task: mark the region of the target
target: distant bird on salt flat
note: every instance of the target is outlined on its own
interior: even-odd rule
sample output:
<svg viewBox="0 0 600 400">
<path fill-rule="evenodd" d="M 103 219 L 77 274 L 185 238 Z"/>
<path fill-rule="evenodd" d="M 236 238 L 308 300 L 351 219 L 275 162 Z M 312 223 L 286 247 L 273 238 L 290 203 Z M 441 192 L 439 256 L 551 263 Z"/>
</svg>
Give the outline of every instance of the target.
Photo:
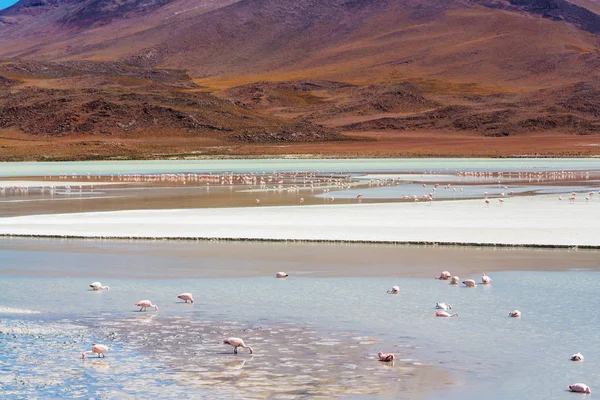
<svg viewBox="0 0 600 400">
<path fill-rule="evenodd" d="M 570 391 L 575 392 L 582 393 L 591 394 L 591 388 L 587 385 L 583 383 L 576 383 L 568 386 L 570 390 Z"/>
<path fill-rule="evenodd" d="M 451 279 L 452 276 L 451 275 L 448 271 L 442 271 L 439 277 L 434 278 L 436 279 L 445 280 Z"/>
<path fill-rule="evenodd" d="M 104 286 L 99 282 L 94 282 L 89 285 L 94 291 L 103 290 L 110 290 L 110 287 L 108 286 Z"/>
<path fill-rule="evenodd" d="M 446 311 L 453 309 L 451 308 L 453 307 L 449 304 L 443 303 L 436 303 L 435 307 L 436 309 L 440 309 Z"/>
<path fill-rule="evenodd" d="M 491 283 L 492 279 L 484 273 L 482 273 L 482 284 L 487 284 Z"/>
<path fill-rule="evenodd" d="M 238 347 L 244 348 L 248 348 L 251 355 L 252 353 L 253 355 L 253 350 L 251 346 L 246 346 L 243 340 L 239 338 L 235 337 L 229 337 L 223 341 L 223 344 L 228 344 L 234 347 L 234 354 L 238 354 Z"/>
<path fill-rule="evenodd" d="M 88 353 L 90 355 L 97 354 L 99 358 L 102 357 L 100 356 L 105 357 L 104 353 L 110 350 L 108 346 L 100 344 L 93 344 L 92 346 L 92 350 L 83 352 L 82 355 L 82 359 L 84 359 Z"/>
<path fill-rule="evenodd" d="M 140 300 L 134 305 L 141 307 L 139 311 L 147 311 L 147 308 L 153 308 L 156 310 L 158 310 L 158 306 L 153 304 L 152 303 L 150 300 Z"/>
<path fill-rule="evenodd" d="M 378 355 L 379 361 L 386 362 L 390 362 L 394 361 L 395 357 L 392 353 L 388 353 L 378 352 Z"/>
<path fill-rule="evenodd" d="M 452 285 L 458 285 L 459 283 L 459 277 L 457 276 L 453 276 L 450 283 Z"/>
<path fill-rule="evenodd" d="M 466 287 L 475 287 L 476 285 L 475 281 L 473 280 L 466 280 L 462 282 Z"/>
<path fill-rule="evenodd" d="M 392 286 L 392 288 L 386 291 L 387 293 L 394 294 L 398 294 L 400 290 L 399 286 Z"/>
<path fill-rule="evenodd" d="M 276 277 L 277 278 L 285 278 L 289 276 L 287 273 L 283 272 L 277 272 Z"/>
<path fill-rule="evenodd" d="M 577 354 L 573 354 L 570 359 L 572 361 L 583 361 L 584 359 L 583 355 L 580 353 L 575 353 Z"/>
<path fill-rule="evenodd" d="M 177 298 L 178 298 L 185 301 L 186 304 L 189 301 L 194 304 L 194 300 L 192 295 L 193 294 L 185 292 L 187 293 L 182 293 L 177 296 Z"/>
<path fill-rule="evenodd" d="M 444 311 L 439 311 L 435 313 L 436 318 L 437 317 L 458 317 L 459 315 L 458 313 L 450 314 L 448 312 Z"/>
<path fill-rule="evenodd" d="M 515 310 L 511 311 L 508 315 L 511 317 L 516 318 L 520 318 L 521 316 L 521 312 L 518 310 Z"/>
</svg>

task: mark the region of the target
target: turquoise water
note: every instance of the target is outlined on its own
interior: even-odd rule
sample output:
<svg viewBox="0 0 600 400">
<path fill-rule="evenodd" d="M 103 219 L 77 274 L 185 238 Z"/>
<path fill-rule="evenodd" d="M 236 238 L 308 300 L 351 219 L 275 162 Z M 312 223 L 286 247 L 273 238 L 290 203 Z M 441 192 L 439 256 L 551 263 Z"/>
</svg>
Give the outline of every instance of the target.
<svg viewBox="0 0 600 400">
<path fill-rule="evenodd" d="M 362 276 L 344 276 L 344 266 L 326 256 L 331 245 L 312 245 L 312 251 L 286 265 L 268 256 L 272 246 L 258 243 L 244 245 L 250 258 L 228 254 L 225 242 L 223 256 L 188 257 L 180 244 L 160 243 L 160 257 L 150 251 L 131 255 L 127 250 L 141 245 L 133 241 L 89 242 L 44 240 L 54 249 L 22 251 L 19 240 L 2 239 L 0 257 L 0 371 L 0 389 L 14 397 L 97 397 L 186 398 L 262 398 L 274 395 L 325 394 L 351 398 L 363 393 L 371 397 L 415 398 L 405 387 L 389 386 L 390 380 L 408 385 L 421 372 L 415 364 L 426 364 L 441 381 L 449 373 L 452 379 L 431 393 L 423 387 L 421 397 L 437 399 L 516 398 L 538 399 L 573 398 L 565 390 L 569 383 L 584 382 L 594 388 L 600 387 L 600 345 L 596 311 L 600 273 L 574 257 L 572 262 L 565 261 L 564 271 L 491 271 L 492 285 L 473 288 L 458 287 L 430 278 L 407 278 L 406 272 L 430 267 L 428 262 L 404 264 L 398 247 L 398 276 L 372 277 L 366 264 Z M 536 260 L 549 259 L 558 252 L 542 250 L 530 253 L 496 249 L 494 257 L 479 257 L 481 271 L 501 261 L 510 269 L 511 259 L 540 268 Z M 235 357 L 219 341 L 230 335 L 241 336 L 254 347 L 255 355 L 241 354 Z M 80 353 L 97 341 L 113 347 L 105 359 L 80 359 Z M 460 317 L 448 319 L 434 318 L 435 302 L 449 302 Z M 378 350 L 395 353 L 399 359 L 393 367 L 383 368 L 373 357 Z M 134 302 L 148 298 L 160 307 L 159 311 L 138 312 Z M 175 295 L 189 290 L 197 300 L 193 305 L 181 303 Z M 98 279 L 112 290 L 92 293 L 87 285 Z M 580 351 L 586 358 L 581 364 L 569 361 L 570 355 Z M 272 274 L 283 268 L 291 277 L 280 281 Z M 227 270 L 244 270 L 247 277 L 228 277 Z M 508 318 L 507 313 L 516 308 L 523 312 L 522 319 Z M 205 268 L 211 276 L 217 269 L 221 278 L 199 278 Z M 399 296 L 385 293 L 393 284 L 401 287 Z M 431 254 L 431 249 L 421 248 L 423 261 Z M 253 260 L 251 248 L 265 255 Z M 329 277 L 319 277 L 318 271 L 332 271 Z M 451 268 L 440 259 L 439 270 Z M 477 272 L 460 277 L 478 279 Z M 400 376 L 407 367 L 418 369 Z M 232 242 L 230 251 L 240 250 Z M 389 389 L 377 393 L 382 384 Z"/>
<path fill-rule="evenodd" d="M 421 158 L 417 159 L 260 159 L 240 160 L 132 161 L 70 162 L 8 162 L 0 163 L 0 176 L 4 177 L 57 175 L 62 174 L 99 174 L 103 175 L 137 173 L 141 174 L 158 173 L 187 173 L 212 172 L 287 171 L 370 172 L 403 171 L 411 172 L 426 171 L 506 171 L 596 170 L 600 169 L 600 159 L 594 158 L 561 159 L 557 158 L 548 159 L 532 158 L 506 159 L 476 159 Z"/>
</svg>

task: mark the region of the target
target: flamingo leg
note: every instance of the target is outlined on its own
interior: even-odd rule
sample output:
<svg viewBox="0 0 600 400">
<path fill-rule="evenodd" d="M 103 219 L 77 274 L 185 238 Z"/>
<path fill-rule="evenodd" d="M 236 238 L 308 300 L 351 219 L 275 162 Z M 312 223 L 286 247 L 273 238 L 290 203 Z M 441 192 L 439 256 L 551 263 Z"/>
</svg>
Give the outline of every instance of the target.
<svg viewBox="0 0 600 400">
<path fill-rule="evenodd" d="M 237 348 L 238 347 L 234 347 L 234 354 L 237 354 L 238 353 Z"/>
</svg>

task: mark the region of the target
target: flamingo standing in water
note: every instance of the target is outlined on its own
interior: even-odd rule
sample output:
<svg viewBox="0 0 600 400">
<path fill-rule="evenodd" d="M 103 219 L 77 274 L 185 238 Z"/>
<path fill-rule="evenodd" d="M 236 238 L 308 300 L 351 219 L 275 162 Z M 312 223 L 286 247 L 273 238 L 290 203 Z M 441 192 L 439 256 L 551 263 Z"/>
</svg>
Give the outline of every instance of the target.
<svg viewBox="0 0 600 400">
<path fill-rule="evenodd" d="M 89 285 L 94 291 L 105 290 L 110 290 L 110 287 L 108 286 L 104 286 L 99 282 L 94 282 Z"/>
<path fill-rule="evenodd" d="M 387 293 L 394 294 L 398 294 L 400 290 L 399 286 L 393 286 L 391 289 L 387 290 Z"/>
<path fill-rule="evenodd" d="M 491 283 L 492 279 L 484 273 L 482 273 L 482 284 L 487 284 Z"/>
<path fill-rule="evenodd" d="M 587 385 L 583 383 L 576 383 L 568 386 L 571 391 L 574 392 L 582 393 L 591 394 L 591 388 Z"/>
<path fill-rule="evenodd" d="M 85 358 L 87 354 L 93 355 L 94 354 L 98 354 L 98 358 L 106 356 L 103 354 L 111 349 L 108 346 L 100 344 L 93 344 L 92 346 L 92 350 L 83 352 L 82 355 L 82 359 L 84 359 Z"/>
<path fill-rule="evenodd" d="M 437 317 L 458 317 L 459 315 L 458 313 L 450 314 L 448 312 L 444 311 L 439 311 L 435 313 L 436 318 Z"/>
<path fill-rule="evenodd" d="M 440 309 L 446 311 L 451 310 L 452 308 L 452 306 L 448 304 L 444 303 L 436 303 L 435 307 L 436 309 Z"/>
<path fill-rule="evenodd" d="M 233 337 L 232 337 L 225 339 L 222 344 L 228 344 L 234 347 L 234 354 L 238 354 L 238 347 L 247 348 L 249 349 L 250 354 L 253 354 L 253 350 L 251 346 L 246 346 L 243 340 L 239 338 Z"/>
<path fill-rule="evenodd" d="M 466 280 L 462 282 L 466 287 L 475 287 L 476 285 L 475 281 L 473 280 Z"/>
<path fill-rule="evenodd" d="M 458 285 L 459 283 L 459 277 L 457 276 L 453 276 L 450 283 L 452 285 Z"/>
<path fill-rule="evenodd" d="M 193 297 L 191 293 L 182 293 L 176 297 L 178 298 L 185 301 L 186 304 L 189 300 L 192 303 L 194 303 L 194 301 Z"/>
<path fill-rule="evenodd" d="M 387 362 L 391 362 L 394 361 L 395 357 L 392 353 L 385 353 L 379 352 L 377 353 L 378 355 L 379 361 Z"/>
<path fill-rule="evenodd" d="M 140 300 L 134 305 L 141 307 L 139 311 L 147 311 L 147 308 L 153 308 L 156 310 L 158 310 L 158 306 L 153 304 L 152 303 L 150 300 Z"/>
<path fill-rule="evenodd" d="M 580 353 L 575 353 L 577 354 L 573 354 L 570 359 L 572 361 L 583 361 L 584 359 L 583 355 Z"/>
<path fill-rule="evenodd" d="M 440 276 L 435 278 L 435 279 L 446 280 L 451 279 L 452 276 L 451 275 L 448 271 L 443 271 L 440 275 Z"/>
<path fill-rule="evenodd" d="M 277 278 L 287 278 L 289 275 L 287 273 L 283 272 L 277 272 L 276 277 Z"/>
<path fill-rule="evenodd" d="M 520 318 L 521 316 L 521 312 L 518 310 L 515 310 L 511 311 L 508 315 L 511 317 L 516 318 Z"/>
</svg>

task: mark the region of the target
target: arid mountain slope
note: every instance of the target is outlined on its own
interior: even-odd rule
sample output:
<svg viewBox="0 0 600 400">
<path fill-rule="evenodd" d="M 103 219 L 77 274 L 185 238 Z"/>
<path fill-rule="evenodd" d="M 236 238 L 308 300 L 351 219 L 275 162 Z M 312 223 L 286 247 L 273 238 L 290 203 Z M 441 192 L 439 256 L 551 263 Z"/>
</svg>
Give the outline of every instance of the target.
<svg viewBox="0 0 600 400">
<path fill-rule="evenodd" d="M 322 140 L 339 140 L 339 135 L 332 130 L 315 125 L 307 121 L 284 120 L 263 115 L 244 108 L 234 101 L 220 99 L 210 94 L 200 92 L 184 71 L 172 70 L 146 70 L 118 63 L 85 61 L 55 64 L 42 62 L 7 62 L 0 64 L 0 134 L 6 130 L 18 131 L 34 137 L 53 138 L 86 138 L 96 141 L 130 138 L 186 138 L 193 142 L 200 138 L 211 139 L 214 143 L 283 142 L 296 142 Z"/>
<path fill-rule="evenodd" d="M 522 152 L 529 155 L 540 141 L 533 136 L 553 134 L 549 153 L 560 152 L 561 136 L 593 137 L 600 133 L 600 19 L 597 0 L 95 0 L 23 0 L 0 13 L 0 149 L 12 155 L 10 146 L 18 146 L 26 159 L 28 140 L 40 142 L 34 158 L 43 160 L 48 151 L 58 158 L 54 143 L 97 143 L 92 152 L 100 157 L 124 154 L 107 146 L 116 140 L 130 145 L 124 156 L 195 152 L 208 146 L 223 154 L 314 151 L 315 147 L 301 147 L 312 141 L 320 142 L 324 149 L 343 145 L 359 157 L 361 146 L 372 149 L 370 155 L 399 146 L 389 154 L 414 154 L 401 144 L 407 132 L 418 142 L 415 154 L 431 154 L 431 145 L 423 145 L 419 134 L 447 146 L 446 135 L 472 138 L 511 139 L 505 150 L 492 149 L 476 140 L 472 155 L 513 154 L 520 140 L 528 141 Z M 571 138 L 574 147 L 568 154 L 585 154 L 600 148 Z M 250 143 L 273 143 L 272 147 L 253 147 Z M 461 154 L 465 147 L 458 144 L 451 154 Z"/>
<path fill-rule="evenodd" d="M 82 2 L 56 0 L 41 7 L 20 3 L 0 13 L 0 55 L 49 60 L 121 60 L 145 67 L 186 69 L 193 77 L 206 79 L 205 84 L 224 87 L 263 80 L 322 79 L 360 83 L 372 83 L 403 80 L 416 77 L 438 78 L 489 85 L 543 87 L 551 84 L 558 78 L 571 83 L 599 73 L 598 38 L 594 33 L 600 31 L 600 17 L 586 8 L 561 0 L 514 0 L 510 2 L 449 0 L 444 2 L 425 0 L 294 0 L 205 0 L 195 3 L 190 0 L 130 0 L 118 3 L 113 0 L 87 0 Z"/>
</svg>

